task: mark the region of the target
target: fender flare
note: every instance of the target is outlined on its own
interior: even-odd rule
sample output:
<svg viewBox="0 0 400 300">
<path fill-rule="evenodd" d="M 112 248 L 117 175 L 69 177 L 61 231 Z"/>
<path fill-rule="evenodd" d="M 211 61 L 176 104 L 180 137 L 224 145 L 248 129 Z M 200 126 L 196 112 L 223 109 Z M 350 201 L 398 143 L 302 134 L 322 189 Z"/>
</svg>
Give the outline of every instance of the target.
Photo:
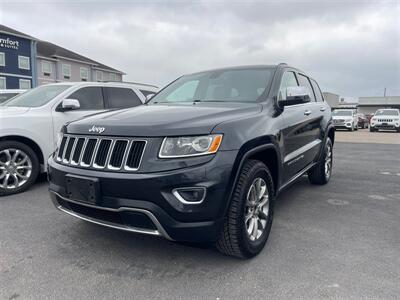
<svg viewBox="0 0 400 300">
<path fill-rule="evenodd" d="M 226 217 L 226 213 L 229 207 L 234 190 L 244 163 L 249 157 L 259 152 L 270 149 L 275 151 L 278 159 L 278 169 L 277 180 L 275 188 L 275 196 L 279 189 L 281 179 L 282 169 L 281 157 L 278 146 L 273 143 L 274 142 L 270 142 L 266 144 L 261 144 L 252 148 L 244 150 L 242 156 L 239 149 L 237 157 L 234 164 L 229 185 L 230 189 L 225 202 L 225 205 L 222 212 L 222 217 Z M 245 147 L 246 149 L 246 144 L 241 148 Z"/>
</svg>

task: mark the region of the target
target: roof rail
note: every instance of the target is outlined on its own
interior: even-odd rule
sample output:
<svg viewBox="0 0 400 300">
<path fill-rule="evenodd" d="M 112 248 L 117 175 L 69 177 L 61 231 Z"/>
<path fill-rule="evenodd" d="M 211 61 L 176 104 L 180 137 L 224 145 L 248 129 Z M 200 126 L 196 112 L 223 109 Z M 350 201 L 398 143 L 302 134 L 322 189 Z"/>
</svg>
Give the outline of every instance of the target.
<svg viewBox="0 0 400 300">
<path fill-rule="evenodd" d="M 140 85 L 152 87 L 156 88 L 160 88 L 159 87 L 155 85 L 142 83 L 136 82 L 122 81 L 121 83 L 135 84 Z"/>
</svg>

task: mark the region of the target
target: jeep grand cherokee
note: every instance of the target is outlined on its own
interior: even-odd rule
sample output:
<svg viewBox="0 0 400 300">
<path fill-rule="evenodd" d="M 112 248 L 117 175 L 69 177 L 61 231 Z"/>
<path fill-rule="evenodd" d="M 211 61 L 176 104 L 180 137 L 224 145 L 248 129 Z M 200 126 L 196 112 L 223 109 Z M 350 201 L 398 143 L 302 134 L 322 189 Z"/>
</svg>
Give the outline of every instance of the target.
<svg viewBox="0 0 400 300">
<path fill-rule="evenodd" d="M 55 206 L 61 211 L 87 221 L 121 230 L 161 236 L 171 240 L 194 243 L 214 243 L 222 253 L 242 258 L 247 258 L 257 255 L 265 245 L 271 228 L 276 197 L 285 188 L 306 172 L 311 183 L 326 184 L 331 177 L 334 130 L 329 106 L 324 100 L 317 83 L 303 72 L 283 64 L 272 66 L 249 66 L 220 69 L 182 76 L 164 88 L 144 106 L 105 113 L 72 122 L 63 128 L 63 137 L 56 152 L 49 160 L 50 193 Z"/>
</svg>

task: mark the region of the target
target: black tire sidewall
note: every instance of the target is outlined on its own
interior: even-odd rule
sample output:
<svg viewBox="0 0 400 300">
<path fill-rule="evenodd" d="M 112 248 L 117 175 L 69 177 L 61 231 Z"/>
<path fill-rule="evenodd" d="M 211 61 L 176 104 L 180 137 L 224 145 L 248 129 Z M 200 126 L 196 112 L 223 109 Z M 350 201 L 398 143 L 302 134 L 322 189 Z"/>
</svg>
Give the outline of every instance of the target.
<svg viewBox="0 0 400 300">
<path fill-rule="evenodd" d="M 39 173 L 40 166 L 38 158 L 34 151 L 30 147 L 23 143 L 15 141 L 0 141 L 0 151 L 5 149 L 12 148 L 18 149 L 22 151 L 27 155 L 28 155 L 31 160 L 32 164 L 32 171 L 30 177 L 25 184 L 20 187 L 15 189 L 9 190 L 0 187 L 0 196 L 14 194 L 22 192 L 28 189 L 36 180 Z"/>
<path fill-rule="evenodd" d="M 241 238 L 241 243 L 248 257 L 256 256 L 264 247 L 266 243 L 269 236 L 272 224 L 273 217 L 274 211 L 274 193 L 272 181 L 272 178 L 267 168 L 262 162 L 256 164 L 249 175 L 246 183 L 241 194 L 242 196 L 242 200 L 240 212 L 241 212 L 240 216 L 241 232 L 240 236 Z M 266 182 L 269 195 L 269 213 L 267 222 L 266 227 L 263 232 L 261 237 L 255 241 L 251 241 L 248 235 L 244 221 L 246 210 L 247 193 L 254 180 L 259 177 L 262 178 Z"/>
</svg>

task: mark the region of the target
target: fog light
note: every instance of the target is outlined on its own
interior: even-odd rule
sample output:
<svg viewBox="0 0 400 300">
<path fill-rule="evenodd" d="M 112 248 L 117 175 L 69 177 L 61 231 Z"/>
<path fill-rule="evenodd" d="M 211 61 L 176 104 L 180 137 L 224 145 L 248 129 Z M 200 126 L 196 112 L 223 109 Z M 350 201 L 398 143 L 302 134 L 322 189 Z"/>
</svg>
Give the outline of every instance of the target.
<svg viewBox="0 0 400 300">
<path fill-rule="evenodd" d="M 173 190 L 172 192 L 175 197 L 181 202 L 185 204 L 201 204 L 204 199 L 206 195 L 206 188 L 202 187 L 190 187 L 186 188 L 178 188 Z"/>
</svg>

